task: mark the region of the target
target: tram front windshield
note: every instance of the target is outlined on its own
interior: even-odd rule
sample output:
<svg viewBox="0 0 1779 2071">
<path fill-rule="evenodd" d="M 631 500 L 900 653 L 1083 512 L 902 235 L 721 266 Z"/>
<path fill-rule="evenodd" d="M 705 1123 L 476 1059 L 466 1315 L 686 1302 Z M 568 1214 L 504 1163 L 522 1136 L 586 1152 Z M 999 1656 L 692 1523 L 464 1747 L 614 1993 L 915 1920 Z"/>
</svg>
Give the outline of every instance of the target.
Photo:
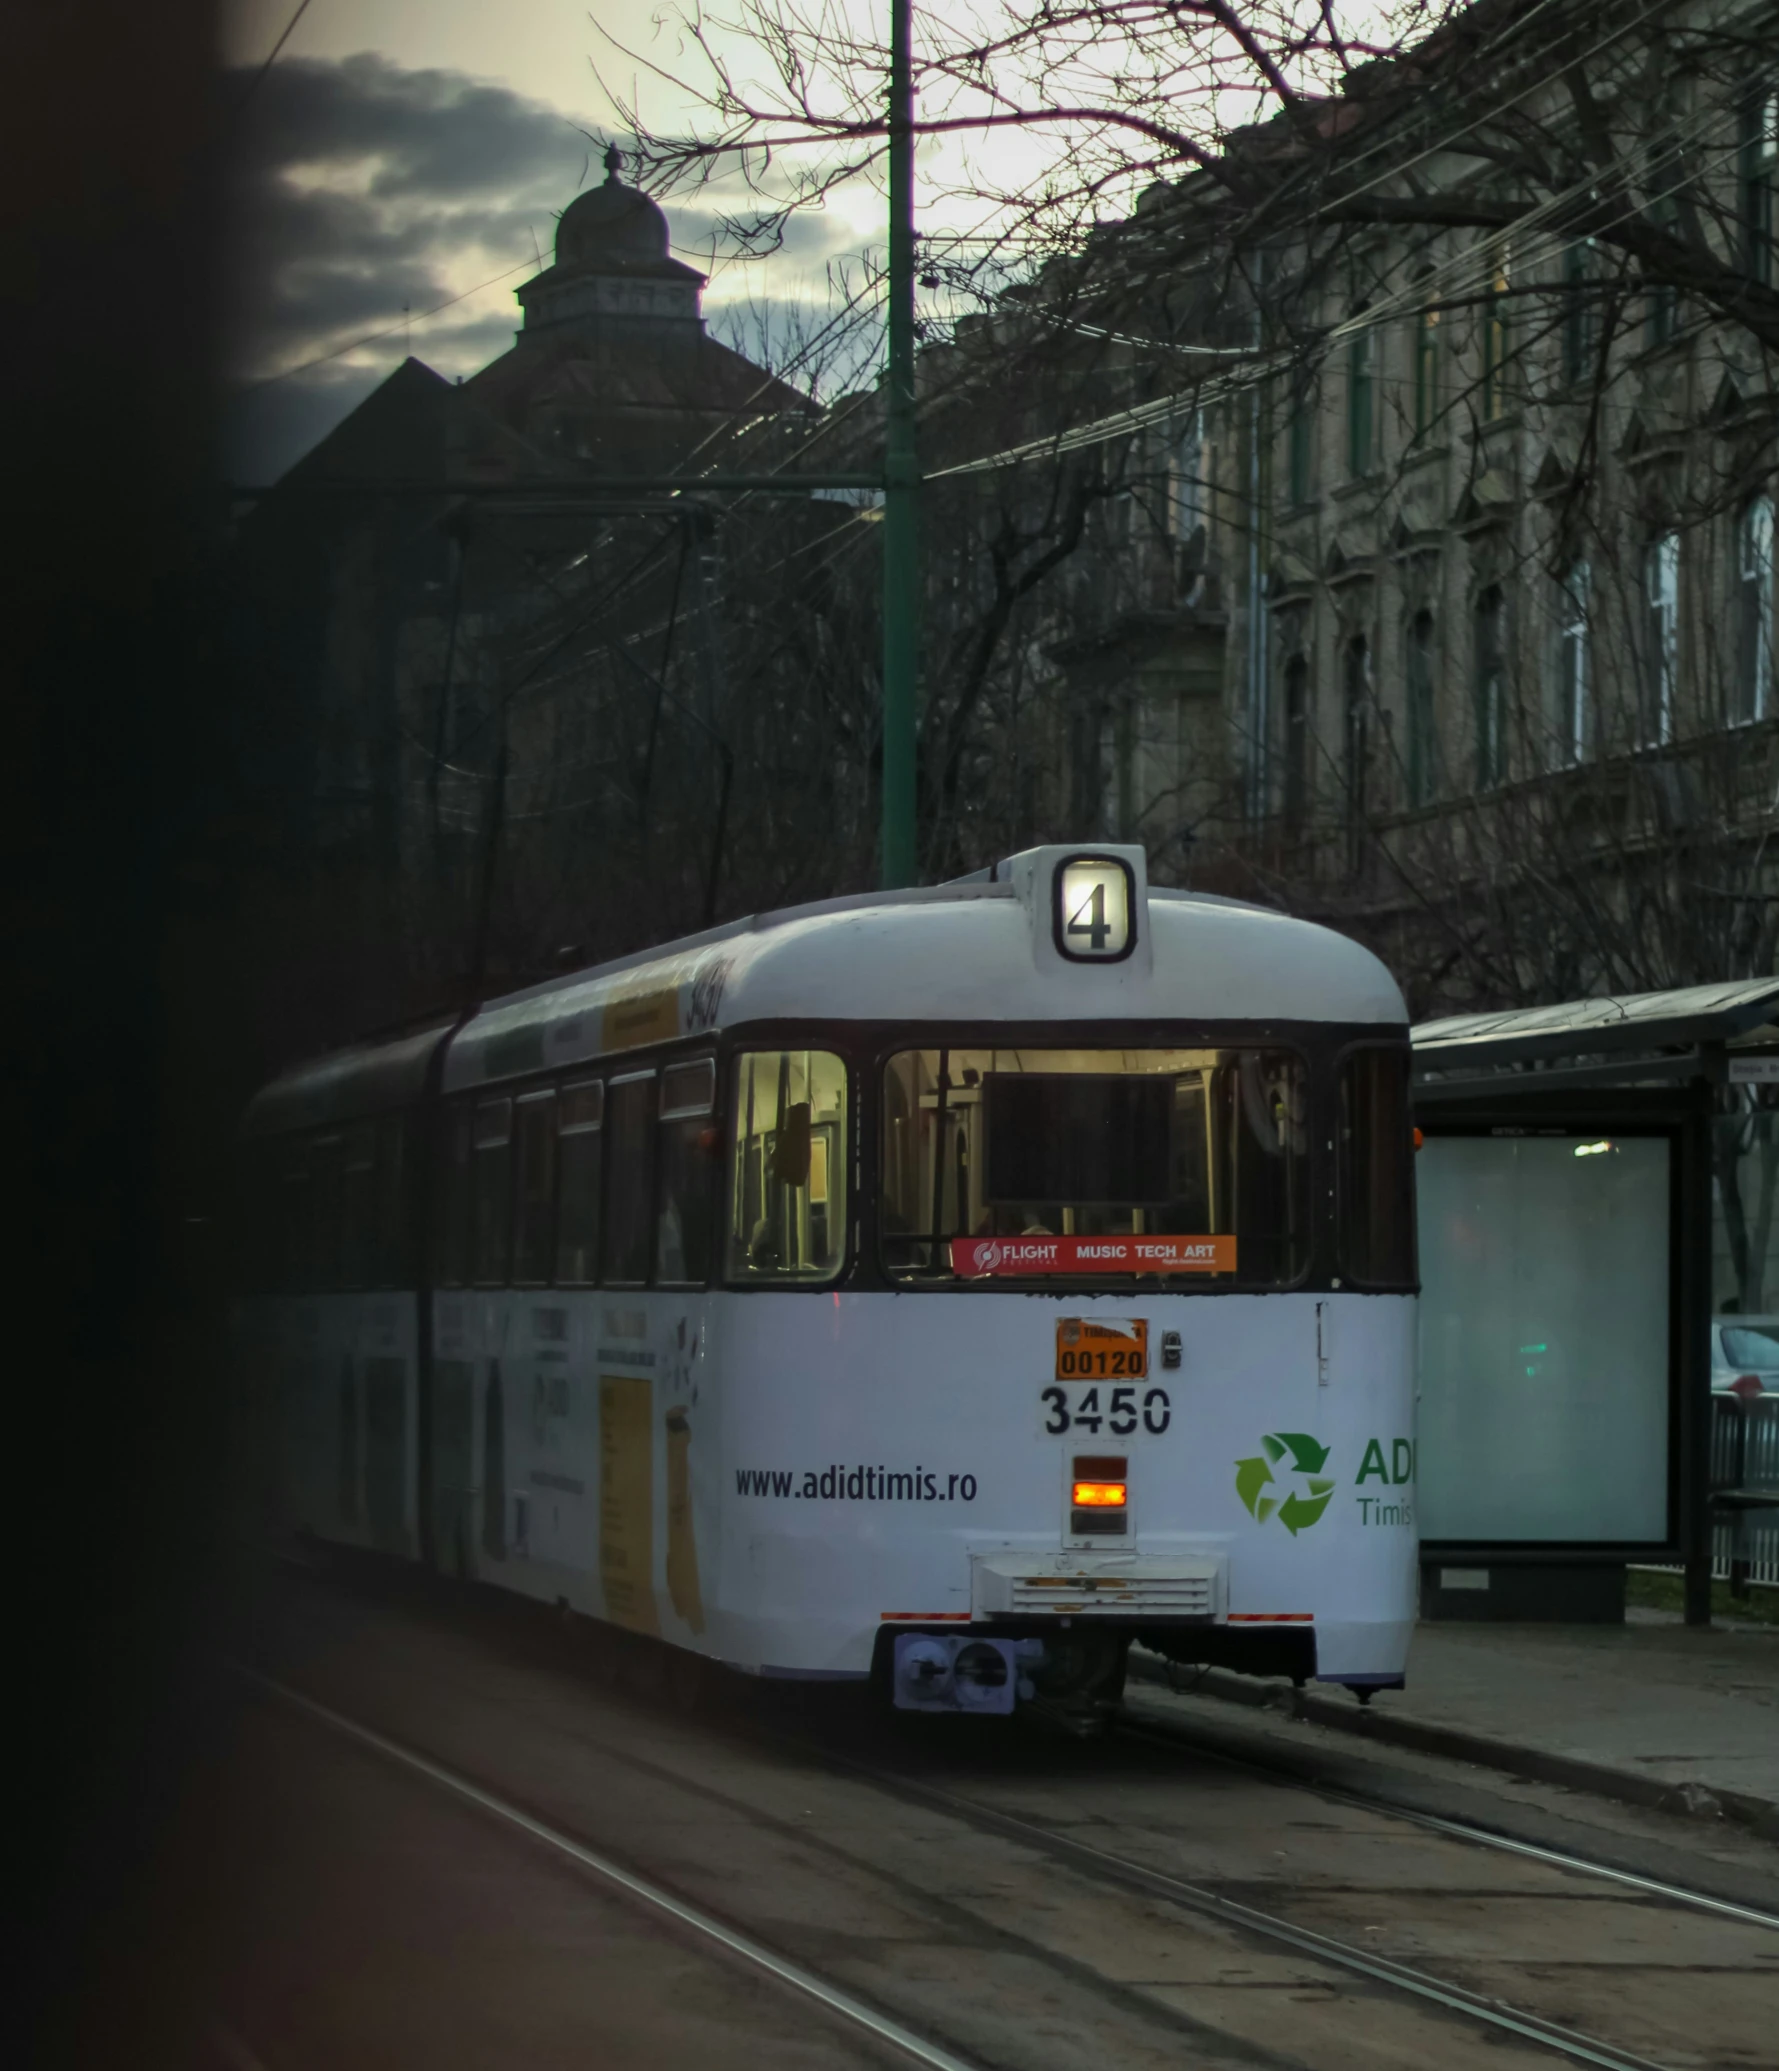
<svg viewBox="0 0 1779 2071">
<path fill-rule="evenodd" d="M 1182 1289 L 1196 1282 L 1272 1287 L 1294 1282 L 1307 1266 L 1309 1219 L 1307 1080 L 1302 1059 L 1280 1049 L 1222 1047 L 1187 1050 L 921 1049 L 898 1053 L 886 1064 L 880 1229 L 885 1270 L 900 1279 L 919 1282 L 1088 1275 L 1162 1274 Z"/>
</svg>

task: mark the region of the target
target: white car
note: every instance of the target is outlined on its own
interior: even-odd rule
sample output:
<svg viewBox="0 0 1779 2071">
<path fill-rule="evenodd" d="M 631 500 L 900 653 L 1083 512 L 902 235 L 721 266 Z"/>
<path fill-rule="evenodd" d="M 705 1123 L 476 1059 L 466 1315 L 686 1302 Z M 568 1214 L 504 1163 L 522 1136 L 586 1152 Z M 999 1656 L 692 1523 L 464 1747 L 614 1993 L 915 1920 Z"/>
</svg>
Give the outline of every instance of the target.
<svg viewBox="0 0 1779 2071">
<path fill-rule="evenodd" d="M 1732 1315 L 1715 1318 L 1712 1324 L 1712 1393 L 1731 1394 L 1750 1401 L 1768 1393 L 1779 1394 L 1779 1315 L 1746 1316 Z"/>
</svg>

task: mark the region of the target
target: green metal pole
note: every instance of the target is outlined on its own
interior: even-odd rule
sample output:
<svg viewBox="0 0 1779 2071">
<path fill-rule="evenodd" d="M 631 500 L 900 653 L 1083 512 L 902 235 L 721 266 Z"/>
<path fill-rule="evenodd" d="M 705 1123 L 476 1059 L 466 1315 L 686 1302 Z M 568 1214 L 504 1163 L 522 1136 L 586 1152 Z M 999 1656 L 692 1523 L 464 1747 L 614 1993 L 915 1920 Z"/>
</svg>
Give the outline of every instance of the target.
<svg viewBox="0 0 1779 2071">
<path fill-rule="evenodd" d="M 916 691 L 919 662 L 920 577 L 918 527 L 919 466 L 914 409 L 914 159 L 911 0 L 893 0 L 888 126 L 889 147 L 888 312 L 883 541 L 883 689 L 881 805 L 881 883 L 886 889 L 909 885 L 916 881 Z"/>
</svg>

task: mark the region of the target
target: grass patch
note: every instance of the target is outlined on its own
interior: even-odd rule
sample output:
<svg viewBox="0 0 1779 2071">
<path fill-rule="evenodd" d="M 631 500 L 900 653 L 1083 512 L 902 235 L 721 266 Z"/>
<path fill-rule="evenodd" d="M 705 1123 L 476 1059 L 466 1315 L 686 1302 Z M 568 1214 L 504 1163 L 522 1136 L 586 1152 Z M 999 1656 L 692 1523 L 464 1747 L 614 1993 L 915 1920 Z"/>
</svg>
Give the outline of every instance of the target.
<svg viewBox="0 0 1779 2071">
<path fill-rule="evenodd" d="M 1779 1626 L 1779 1590 L 1753 1584 L 1746 1599 L 1732 1598 L 1726 1581 L 1713 1580 L 1711 1605 L 1713 1618 Z M 1632 1569 L 1626 1573 L 1626 1604 L 1681 1613 L 1684 1609 L 1684 1577 L 1676 1573 Z"/>
</svg>

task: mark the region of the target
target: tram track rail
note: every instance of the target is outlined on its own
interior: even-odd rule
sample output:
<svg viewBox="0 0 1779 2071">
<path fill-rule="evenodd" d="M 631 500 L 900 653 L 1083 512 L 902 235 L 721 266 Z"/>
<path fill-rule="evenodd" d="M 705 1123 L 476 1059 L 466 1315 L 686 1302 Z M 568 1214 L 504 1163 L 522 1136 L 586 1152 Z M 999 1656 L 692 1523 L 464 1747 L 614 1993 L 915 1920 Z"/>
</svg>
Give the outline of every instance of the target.
<svg viewBox="0 0 1779 2071">
<path fill-rule="evenodd" d="M 1422 1829 L 1634 1890 L 1664 1902 L 1689 1907 L 1779 1934 L 1779 1912 L 1756 1907 L 1511 1834 L 1503 1830 L 1405 1805 L 1395 1799 L 1304 1775 L 1286 1761 L 1233 1753 L 1217 1738 L 1195 1732 L 1190 1726 L 1126 1711 L 1112 1729 L 1122 1739 L 1189 1752 L 1198 1757 L 1337 1804 L 1399 1820 Z"/>
<path fill-rule="evenodd" d="M 1095 1882 L 1175 1907 L 1479 2027 L 1598 2071 L 1672 2071 L 1662 2062 L 1275 1914 L 1025 1816 L 846 1755 L 801 1734 L 770 1731 L 756 1736 L 895 1799 L 1042 1854 Z M 978 2066 L 823 1977 L 450 1765 L 255 1669 L 244 1671 L 263 1692 L 520 1832 L 628 1897 L 726 1952 L 930 2071 L 978 2071 Z M 1498 1847 L 1573 1875 L 1594 1877 L 1662 1905 L 1699 1903 L 1751 1925 L 1779 1930 L 1779 1918 L 1610 1867 L 1350 1792 L 1294 1781 L 1264 1763 L 1230 1765 L 1384 1817 L 1398 1818 L 1458 1841 Z M 746 1800 L 591 1735 L 587 1745 L 621 1764 L 748 1817 L 761 1816 Z M 1185 1737 L 1142 1732 L 1131 1738 L 1178 1747 Z"/>
<path fill-rule="evenodd" d="M 663 1917 L 876 2040 L 930 2071 L 980 2071 L 979 2065 L 918 2034 L 844 1988 L 782 1954 L 453 1767 L 262 1672 L 237 1663 L 252 1685 L 308 1718 L 522 1834 L 592 1876 L 633 1903 Z"/>
<path fill-rule="evenodd" d="M 1004 1810 L 806 1746 L 806 1750 L 896 1796 L 949 1815 L 980 1830 L 1033 1847 L 1094 1877 L 1172 1904 L 1469 2019 L 1602 2071 L 1671 2071 L 1658 2060 L 1636 2054 L 1302 1926 Z M 1392 1808 L 1366 1804 L 1365 1809 L 1386 1812 Z"/>
</svg>

